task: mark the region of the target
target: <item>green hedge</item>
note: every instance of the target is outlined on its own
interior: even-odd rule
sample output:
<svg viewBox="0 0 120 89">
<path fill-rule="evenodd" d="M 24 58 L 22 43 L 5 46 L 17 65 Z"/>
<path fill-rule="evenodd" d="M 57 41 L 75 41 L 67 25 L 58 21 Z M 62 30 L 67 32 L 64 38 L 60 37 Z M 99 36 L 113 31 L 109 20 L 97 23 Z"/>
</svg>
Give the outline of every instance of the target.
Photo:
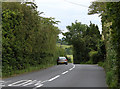
<svg viewBox="0 0 120 89">
<path fill-rule="evenodd" d="M 17 70 L 22 71 L 26 69 L 26 70 L 30 68 L 35 69 L 32 67 L 37 67 L 41 69 L 42 66 L 39 65 L 47 66 L 50 65 L 55 65 L 57 57 L 61 55 L 65 55 L 63 50 L 62 49 L 58 47 L 56 49 L 56 45 L 57 35 L 58 35 L 60 31 L 59 31 L 58 27 L 54 26 L 60 21 L 55 21 L 55 19 L 50 17 L 50 18 L 41 17 L 40 14 L 41 13 L 37 11 L 37 8 L 35 4 L 31 2 L 22 3 L 22 4 L 19 2 L 4 2 L 2 5 L 2 47 L 2 69 L 3 77 L 10 76 L 16 73 Z M 31 4 L 32 5 L 27 5 L 27 4 Z"/>
</svg>

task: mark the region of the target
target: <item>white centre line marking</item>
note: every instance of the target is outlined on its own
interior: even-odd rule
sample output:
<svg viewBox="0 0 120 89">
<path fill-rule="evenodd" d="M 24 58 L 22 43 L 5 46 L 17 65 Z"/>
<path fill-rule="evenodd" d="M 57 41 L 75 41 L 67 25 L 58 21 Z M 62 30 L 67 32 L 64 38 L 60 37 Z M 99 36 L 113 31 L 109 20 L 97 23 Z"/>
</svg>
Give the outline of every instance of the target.
<svg viewBox="0 0 120 89">
<path fill-rule="evenodd" d="M 75 67 L 74 63 L 73 66 L 73 67 L 69 69 L 70 71 L 74 69 Z"/>
<path fill-rule="evenodd" d="M 44 83 L 48 81 L 49 80 L 45 80 L 45 81 L 40 82 L 43 83 Z"/>
<path fill-rule="evenodd" d="M 48 80 L 48 81 L 52 81 L 57 78 L 61 76 L 59 75 L 58 75 L 54 77 Z"/>
<path fill-rule="evenodd" d="M 73 70 L 73 68 L 72 68 L 68 70 Z"/>
<path fill-rule="evenodd" d="M 65 74 L 69 71 L 66 71 L 61 74 Z"/>
<path fill-rule="evenodd" d="M 73 68 L 75 68 L 75 65 L 73 65 Z"/>
</svg>

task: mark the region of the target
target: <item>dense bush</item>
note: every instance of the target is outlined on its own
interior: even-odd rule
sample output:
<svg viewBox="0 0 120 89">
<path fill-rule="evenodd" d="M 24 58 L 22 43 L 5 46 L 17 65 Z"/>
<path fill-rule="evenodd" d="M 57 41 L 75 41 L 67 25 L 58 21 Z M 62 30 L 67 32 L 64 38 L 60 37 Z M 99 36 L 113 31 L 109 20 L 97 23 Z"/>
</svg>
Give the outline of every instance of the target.
<svg viewBox="0 0 120 89">
<path fill-rule="evenodd" d="M 2 17 L 2 34 L 3 32 L 2 39 L 2 62 L 2 70 L 3 76 L 8 76 L 13 74 L 16 73 L 17 70 L 22 70 L 30 68 L 32 66 L 46 65 L 51 64 L 55 64 L 56 62 L 57 57 L 60 55 L 64 55 L 64 51 L 57 47 L 56 49 L 56 42 L 57 36 L 59 33 L 58 27 L 54 26 L 59 22 L 54 19 L 55 18 L 49 18 L 41 17 L 39 12 L 35 9 L 37 9 L 37 7 L 34 3 L 30 2 L 29 3 L 11 2 L 6 2 L 1 6 L 3 6 Z"/>
<path fill-rule="evenodd" d="M 120 89 L 120 63 L 119 59 L 120 57 L 120 17 L 119 19 L 120 13 L 120 2 L 93 2 L 91 6 L 89 8 L 89 14 L 100 14 L 101 18 L 102 26 L 102 39 L 104 42 L 105 48 L 105 52 L 104 50 L 105 56 L 104 55 L 105 60 L 104 63 L 104 67 L 106 71 L 106 78 L 108 86 L 112 87 L 116 87 L 116 89 Z"/>
<path fill-rule="evenodd" d="M 99 60 L 97 59 L 99 59 L 98 52 L 99 51 L 93 51 L 95 50 L 89 52 L 90 61 L 91 59 L 92 64 L 97 64 Z"/>
</svg>

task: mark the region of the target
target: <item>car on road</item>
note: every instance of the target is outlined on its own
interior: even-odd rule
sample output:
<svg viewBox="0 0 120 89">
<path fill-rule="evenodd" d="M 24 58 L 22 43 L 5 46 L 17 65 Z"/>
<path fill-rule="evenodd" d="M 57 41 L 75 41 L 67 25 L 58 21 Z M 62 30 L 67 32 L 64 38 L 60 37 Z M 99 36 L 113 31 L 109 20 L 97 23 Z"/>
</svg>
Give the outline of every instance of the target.
<svg viewBox="0 0 120 89">
<path fill-rule="evenodd" d="M 58 57 L 57 61 L 57 65 L 62 64 L 66 64 L 67 66 L 68 62 L 68 61 L 66 57 Z"/>
</svg>

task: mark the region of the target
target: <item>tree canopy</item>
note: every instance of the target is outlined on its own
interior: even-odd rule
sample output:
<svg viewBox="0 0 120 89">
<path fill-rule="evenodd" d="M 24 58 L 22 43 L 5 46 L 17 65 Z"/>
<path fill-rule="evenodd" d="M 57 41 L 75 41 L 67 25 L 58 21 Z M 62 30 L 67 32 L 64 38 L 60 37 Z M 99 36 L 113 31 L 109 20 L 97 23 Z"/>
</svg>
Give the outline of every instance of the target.
<svg viewBox="0 0 120 89">
<path fill-rule="evenodd" d="M 92 50 L 97 51 L 98 49 L 98 45 L 97 45 L 100 40 L 100 33 L 97 25 L 93 24 L 90 22 L 90 25 L 88 26 L 79 22 L 75 21 L 75 23 L 72 23 L 71 26 L 67 26 L 66 28 L 68 29 L 68 32 L 62 34 L 67 38 L 65 38 L 68 43 L 74 46 L 73 47 L 74 52 L 73 50 L 74 59 L 74 63 L 80 63 L 84 62 L 84 63 L 90 60 L 89 52 L 94 51 Z"/>
</svg>

